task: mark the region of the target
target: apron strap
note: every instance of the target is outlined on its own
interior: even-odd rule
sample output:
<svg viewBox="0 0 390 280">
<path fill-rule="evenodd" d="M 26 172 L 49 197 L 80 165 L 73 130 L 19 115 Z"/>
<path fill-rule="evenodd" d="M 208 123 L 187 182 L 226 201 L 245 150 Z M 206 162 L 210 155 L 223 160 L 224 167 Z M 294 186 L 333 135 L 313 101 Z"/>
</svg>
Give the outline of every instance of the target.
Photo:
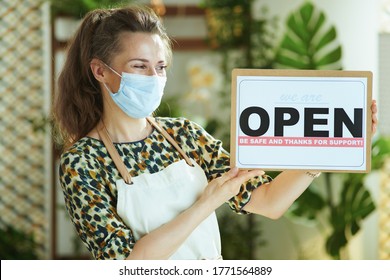
<svg viewBox="0 0 390 280">
<path fill-rule="evenodd" d="M 183 151 L 174 139 L 169 135 L 167 131 L 162 128 L 156 121 L 155 119 L 151 117 L 147 117 L 148 122 L 158 130 L 175 148 L 185 160 L 189 166 L 193 166 L 192 162 L 191 161 L 184 151 Z"/>
<path fill-rule="evenodd" d="M 103 142 L 107 150 L 119 172 L 124 181 L 128 184 L 132 184 L 131 176 L 128 171 L 113 143 L 112 139 L 110 137 L 106 127 L 102 121 L 98 125 L 97 131 L 100 138 Z M 147 121 L 163 135 L 174 147 L 180 154 L 184 158 L 186 162 L 189 166 L 193 166 L 192 162 L 186 154 L 180 147 L 173 138 L 169 135 L 167 131 L 162 128 L 155 120 L 155 119 L 151 117 L 146 117 Z"/>
<path fill-rule="evenodd" d="M 100 126 L 97 130 L 99 136 L 103 142 L 106 148 L 118 170 L 120 174 L 124 181 L 128 184 L 132 184 L 131 177 L 127 169 L 113 143 L 103 122 L 100 122 L 99 126 Z"/>
</svg>

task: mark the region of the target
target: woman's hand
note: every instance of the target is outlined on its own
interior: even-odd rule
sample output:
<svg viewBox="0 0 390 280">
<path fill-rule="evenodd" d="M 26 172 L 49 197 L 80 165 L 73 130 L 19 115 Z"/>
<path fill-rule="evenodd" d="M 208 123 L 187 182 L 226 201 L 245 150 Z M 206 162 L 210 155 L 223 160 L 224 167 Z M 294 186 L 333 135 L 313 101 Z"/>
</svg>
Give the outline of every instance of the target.
<svg viewBox="0 0 390 280">
<path fill-rule="evenodd" d="M 378 121 L 377 116 L 377 107 L 376 100 L 373 100 L 371 105 L 372 119 L 372 135 L 376 134 Z"/>
<path fill-rule="evenodd" d="M 147 234 L 137 241 L 128 259 L 168 259 L 182 244 L 200 223 L 204 221 L 214 211 L 221 205 L 239 192 L 241 185 L 252 177 L 265 174 L 262 170 L 244 171 L 240 171 L 236 168 L 233 169 L 208 184 L 198 200 L 190 207 L 169 222 L 164 224 L 158 228 Z"/>
<path fill-rule="evenodd" d="M 214 208 L 214 210 L 234 196 L 237 195 L 240 189 L 241 185 L 250 179 L 256 176 L 260 176 L 264 174 L 264 171 L 260 170 L 250 170 L 252 171 L 243 170 L 239 171 L 238 168 L 233 168 L 228 172 L 224 174 L 220 177 L 213 180 L 208 184 L 201 196 L 199 200 L 207 202 L 210 207 Z"/>
</svg>

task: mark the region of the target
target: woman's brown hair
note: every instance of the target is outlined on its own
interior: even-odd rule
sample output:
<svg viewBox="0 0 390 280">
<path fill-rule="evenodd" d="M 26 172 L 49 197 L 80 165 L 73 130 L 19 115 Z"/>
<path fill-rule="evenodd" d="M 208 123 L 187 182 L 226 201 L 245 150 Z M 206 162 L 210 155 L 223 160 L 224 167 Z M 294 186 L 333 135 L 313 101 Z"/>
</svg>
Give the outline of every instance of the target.
<svg viewBox="0 0 390 280">
<path fill-rule="evenodd" d="M 103 113 L 103 98 L 99 83 L 94 77 L 90 68 L 90 62 L 94 57 L 109 65 L 114 55 L 120 51 L 120 35 L 124 32 L 142 32 L 154 34 L 158 34 L 166 45 L 167 60 L 171 60 L 171 43 L 157 15 L 149 8 L 137 6 L 123 8 L 111 9 L 100 9 L 89 12 L 85 17 L 69 45 L 65 62 L 62 71 L 59 76 L 52 112 L 54 124 L 54 133 L 57 143 L 67 147 L 89 133 L 98 123 Z"/>
</svg>

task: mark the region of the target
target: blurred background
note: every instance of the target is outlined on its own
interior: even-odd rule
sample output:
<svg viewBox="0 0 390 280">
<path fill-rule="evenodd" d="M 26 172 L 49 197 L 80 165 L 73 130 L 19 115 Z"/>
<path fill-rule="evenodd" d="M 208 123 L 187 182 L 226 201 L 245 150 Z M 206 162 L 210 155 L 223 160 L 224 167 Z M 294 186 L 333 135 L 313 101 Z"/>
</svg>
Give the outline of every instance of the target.
<svg viewBox="0 0 390 280">
<path fill-rule="evenodd" d="M 156 114 L 162 116 L 183 116 L 198 122 L 217 138 L 223 140 L 225 147 L 229 151 L 230 113 L 230 73 L 233 68 L 277 68 L 365 70 L 374 72 L 373 97 L 378 101 L 379 130 L 373 139 L 372 152 L 372 171 L 368 174 L 327 173 L 322 175 L 294 204 L 285 216 L 276 221 L 254 215 L 242 216 L 233 214 L 226 206 L 218 209 L 224 259 L 390 259 L 390 78 L 390 0 L 384 0 L 240 0 L 160 0 L 150 1 L 80 0 L 0 0 L 0 259 L 89 259 L 90 255 L 79 240 L 65 210 L 61 188 L 58 183 L 58 151 L 54 148 L 48 119 L 52 99 L 55 94 L 55 80 L 62 66 L 66 45 L 80 22 L 80 18 L 91 9 L 138 3 L 150 5 L 162 18 L 169 34 L 175 40 L 173 65 L 168 69 L 168 80 L 163 101 Z"/>
</svg>

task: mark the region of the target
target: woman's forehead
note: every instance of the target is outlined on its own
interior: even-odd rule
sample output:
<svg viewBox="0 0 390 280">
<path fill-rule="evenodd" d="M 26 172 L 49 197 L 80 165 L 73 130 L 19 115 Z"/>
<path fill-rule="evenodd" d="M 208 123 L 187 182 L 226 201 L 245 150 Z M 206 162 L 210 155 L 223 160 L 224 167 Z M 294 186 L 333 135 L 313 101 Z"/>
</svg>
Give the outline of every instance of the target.
<svg viewBox="0 0 390 280">
<path fill-rule="evenodd" d="M 145 59 L 150 56 L 159 59 L 165 59 L 166 50 L 165 46 L 161 38 L 158 34 L 147 33 L 135 32 L 137 33 L 129 32 L 123 32 L 120 36 L 120 54 L 130 56 L 129 59 L 137 58 L 141 58 Z M 148 57 L 142 57 L 146 55 Z"/>
</svg>

